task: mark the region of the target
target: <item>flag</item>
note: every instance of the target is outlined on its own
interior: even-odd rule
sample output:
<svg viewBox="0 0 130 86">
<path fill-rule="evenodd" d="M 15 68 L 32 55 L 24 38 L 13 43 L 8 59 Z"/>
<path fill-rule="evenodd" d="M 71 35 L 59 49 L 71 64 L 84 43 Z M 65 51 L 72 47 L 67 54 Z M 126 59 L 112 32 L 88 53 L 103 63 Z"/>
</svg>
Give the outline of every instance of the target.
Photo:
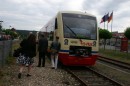
<svg viewBox="0 0 130 86">
<path fill-rule="evenodd" d="M 109 13 L 105 15 L 105 22 L 108 21 L 109 17 Z"/>
<path fill-rule="evenodd" d="M 105 18 L 105 14 L 102 18 L 100 23 L 104 22 Z"/>
<path fill-rule="evenodd" d="M 109 17 L 109 13 L 105 15 L 102 17 L 102 18 L 100 23 L 108 21 Z"/>
<path fill-rule="evenodd" d="M 113 16 L 113 11 L 108 19 L 108 23 L 112 20 Z"/>
</svg>

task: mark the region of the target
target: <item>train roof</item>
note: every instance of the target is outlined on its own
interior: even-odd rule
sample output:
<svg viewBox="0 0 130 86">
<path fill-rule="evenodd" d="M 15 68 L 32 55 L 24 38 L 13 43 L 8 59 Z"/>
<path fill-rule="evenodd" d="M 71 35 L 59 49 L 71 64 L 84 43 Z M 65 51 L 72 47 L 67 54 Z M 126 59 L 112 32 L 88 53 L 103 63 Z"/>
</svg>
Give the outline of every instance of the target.
<svg viewBox="0 0 130 86">
<path fill-rule="evenodd" d="M 87 15 L 91 16 L 96 17 L 96 16 L 86 12 L 78 11 L 59 11 L 58 14 L 67 13 L 78 14 Z"/>
<path fill-rule="evenodd" d="M 96 16 L 86 12 L 78 11 L 59 11 L 57 14 L 57 15 L 55 15 L 51 20 L 50 19 L 48 23 L 43 26 L 43 27 L 39 30 L 43 32 L 43 30 L 47 27 L 45 26 L 49 26 L 47 25 L 56 18 L 56 16 L 63 13 L 67 13 L 78 14 L 87 15 L 91 16 L 96 17 Z"/>
</svg>

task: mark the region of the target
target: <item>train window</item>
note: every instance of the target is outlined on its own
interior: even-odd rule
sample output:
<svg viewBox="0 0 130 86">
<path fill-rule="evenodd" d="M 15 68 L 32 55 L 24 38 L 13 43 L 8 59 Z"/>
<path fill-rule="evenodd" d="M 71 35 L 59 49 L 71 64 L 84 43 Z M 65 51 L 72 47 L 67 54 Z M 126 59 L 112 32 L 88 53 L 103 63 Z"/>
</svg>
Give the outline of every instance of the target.
<svg viewBox="0 0 130 86">
<path fill-rule="evenodd" d="M 49 40 L 52 41 L 53 41 L 53 36 L 54 32 L 52 30 L 49 34 Z"/>
<path fill-rule="evenodd" d="M 79 38 L 86 39 L 95 40 L 97 37 L 97 25 L 96 18 L 94 17 L 89 16 L 85 15 L 71 14 L 64 14 L 62 15 L 63 17 L 63 25 L 64 37 L 67 38 Z"/>
<path fill-rule="evenodd" d="M 57 17 L 55 20 L 55 29 L 58 29 L 57 24 Z"/>
</svg>

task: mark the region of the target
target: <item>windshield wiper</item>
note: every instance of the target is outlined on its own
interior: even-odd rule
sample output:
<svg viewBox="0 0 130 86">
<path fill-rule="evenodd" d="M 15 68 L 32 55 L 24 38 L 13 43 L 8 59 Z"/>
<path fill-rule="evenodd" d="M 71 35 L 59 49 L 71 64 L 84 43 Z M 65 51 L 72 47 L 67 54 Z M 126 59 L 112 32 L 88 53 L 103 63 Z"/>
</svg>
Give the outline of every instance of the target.
<svg viewBox="0 0 130 86">
<path fill-rule="evenodd" d="M 68 26 L 65 24 L 64 24 L 74 35 L 78 38 L 77 34 Z"/>
<path fill-rule="evenodd" d="M 79 38 L 75 32 L 68 26 L 65 24 L 64 25 L 76 36 L 76 39 L 77 37 L 80 41 L 81 42 L 82 42 L 81 38 Z"/>
</svg>

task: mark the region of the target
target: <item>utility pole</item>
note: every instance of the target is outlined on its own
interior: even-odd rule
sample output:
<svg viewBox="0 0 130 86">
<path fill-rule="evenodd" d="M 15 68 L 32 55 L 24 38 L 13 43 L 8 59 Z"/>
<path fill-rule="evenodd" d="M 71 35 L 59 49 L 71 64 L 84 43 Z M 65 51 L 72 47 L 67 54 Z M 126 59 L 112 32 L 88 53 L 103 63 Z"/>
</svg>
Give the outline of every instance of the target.
<svg viewBox="0 0 130 86">
<path fill-rule="evenodd" d="M 2 30 L 2 22 L 4 21 L 0 21 L 0 33 Z"/>
<path fill-rule="evenodd" d="M 11 29 L 11 25 L 10 24 L 9 29 Z"/>
</svg>

